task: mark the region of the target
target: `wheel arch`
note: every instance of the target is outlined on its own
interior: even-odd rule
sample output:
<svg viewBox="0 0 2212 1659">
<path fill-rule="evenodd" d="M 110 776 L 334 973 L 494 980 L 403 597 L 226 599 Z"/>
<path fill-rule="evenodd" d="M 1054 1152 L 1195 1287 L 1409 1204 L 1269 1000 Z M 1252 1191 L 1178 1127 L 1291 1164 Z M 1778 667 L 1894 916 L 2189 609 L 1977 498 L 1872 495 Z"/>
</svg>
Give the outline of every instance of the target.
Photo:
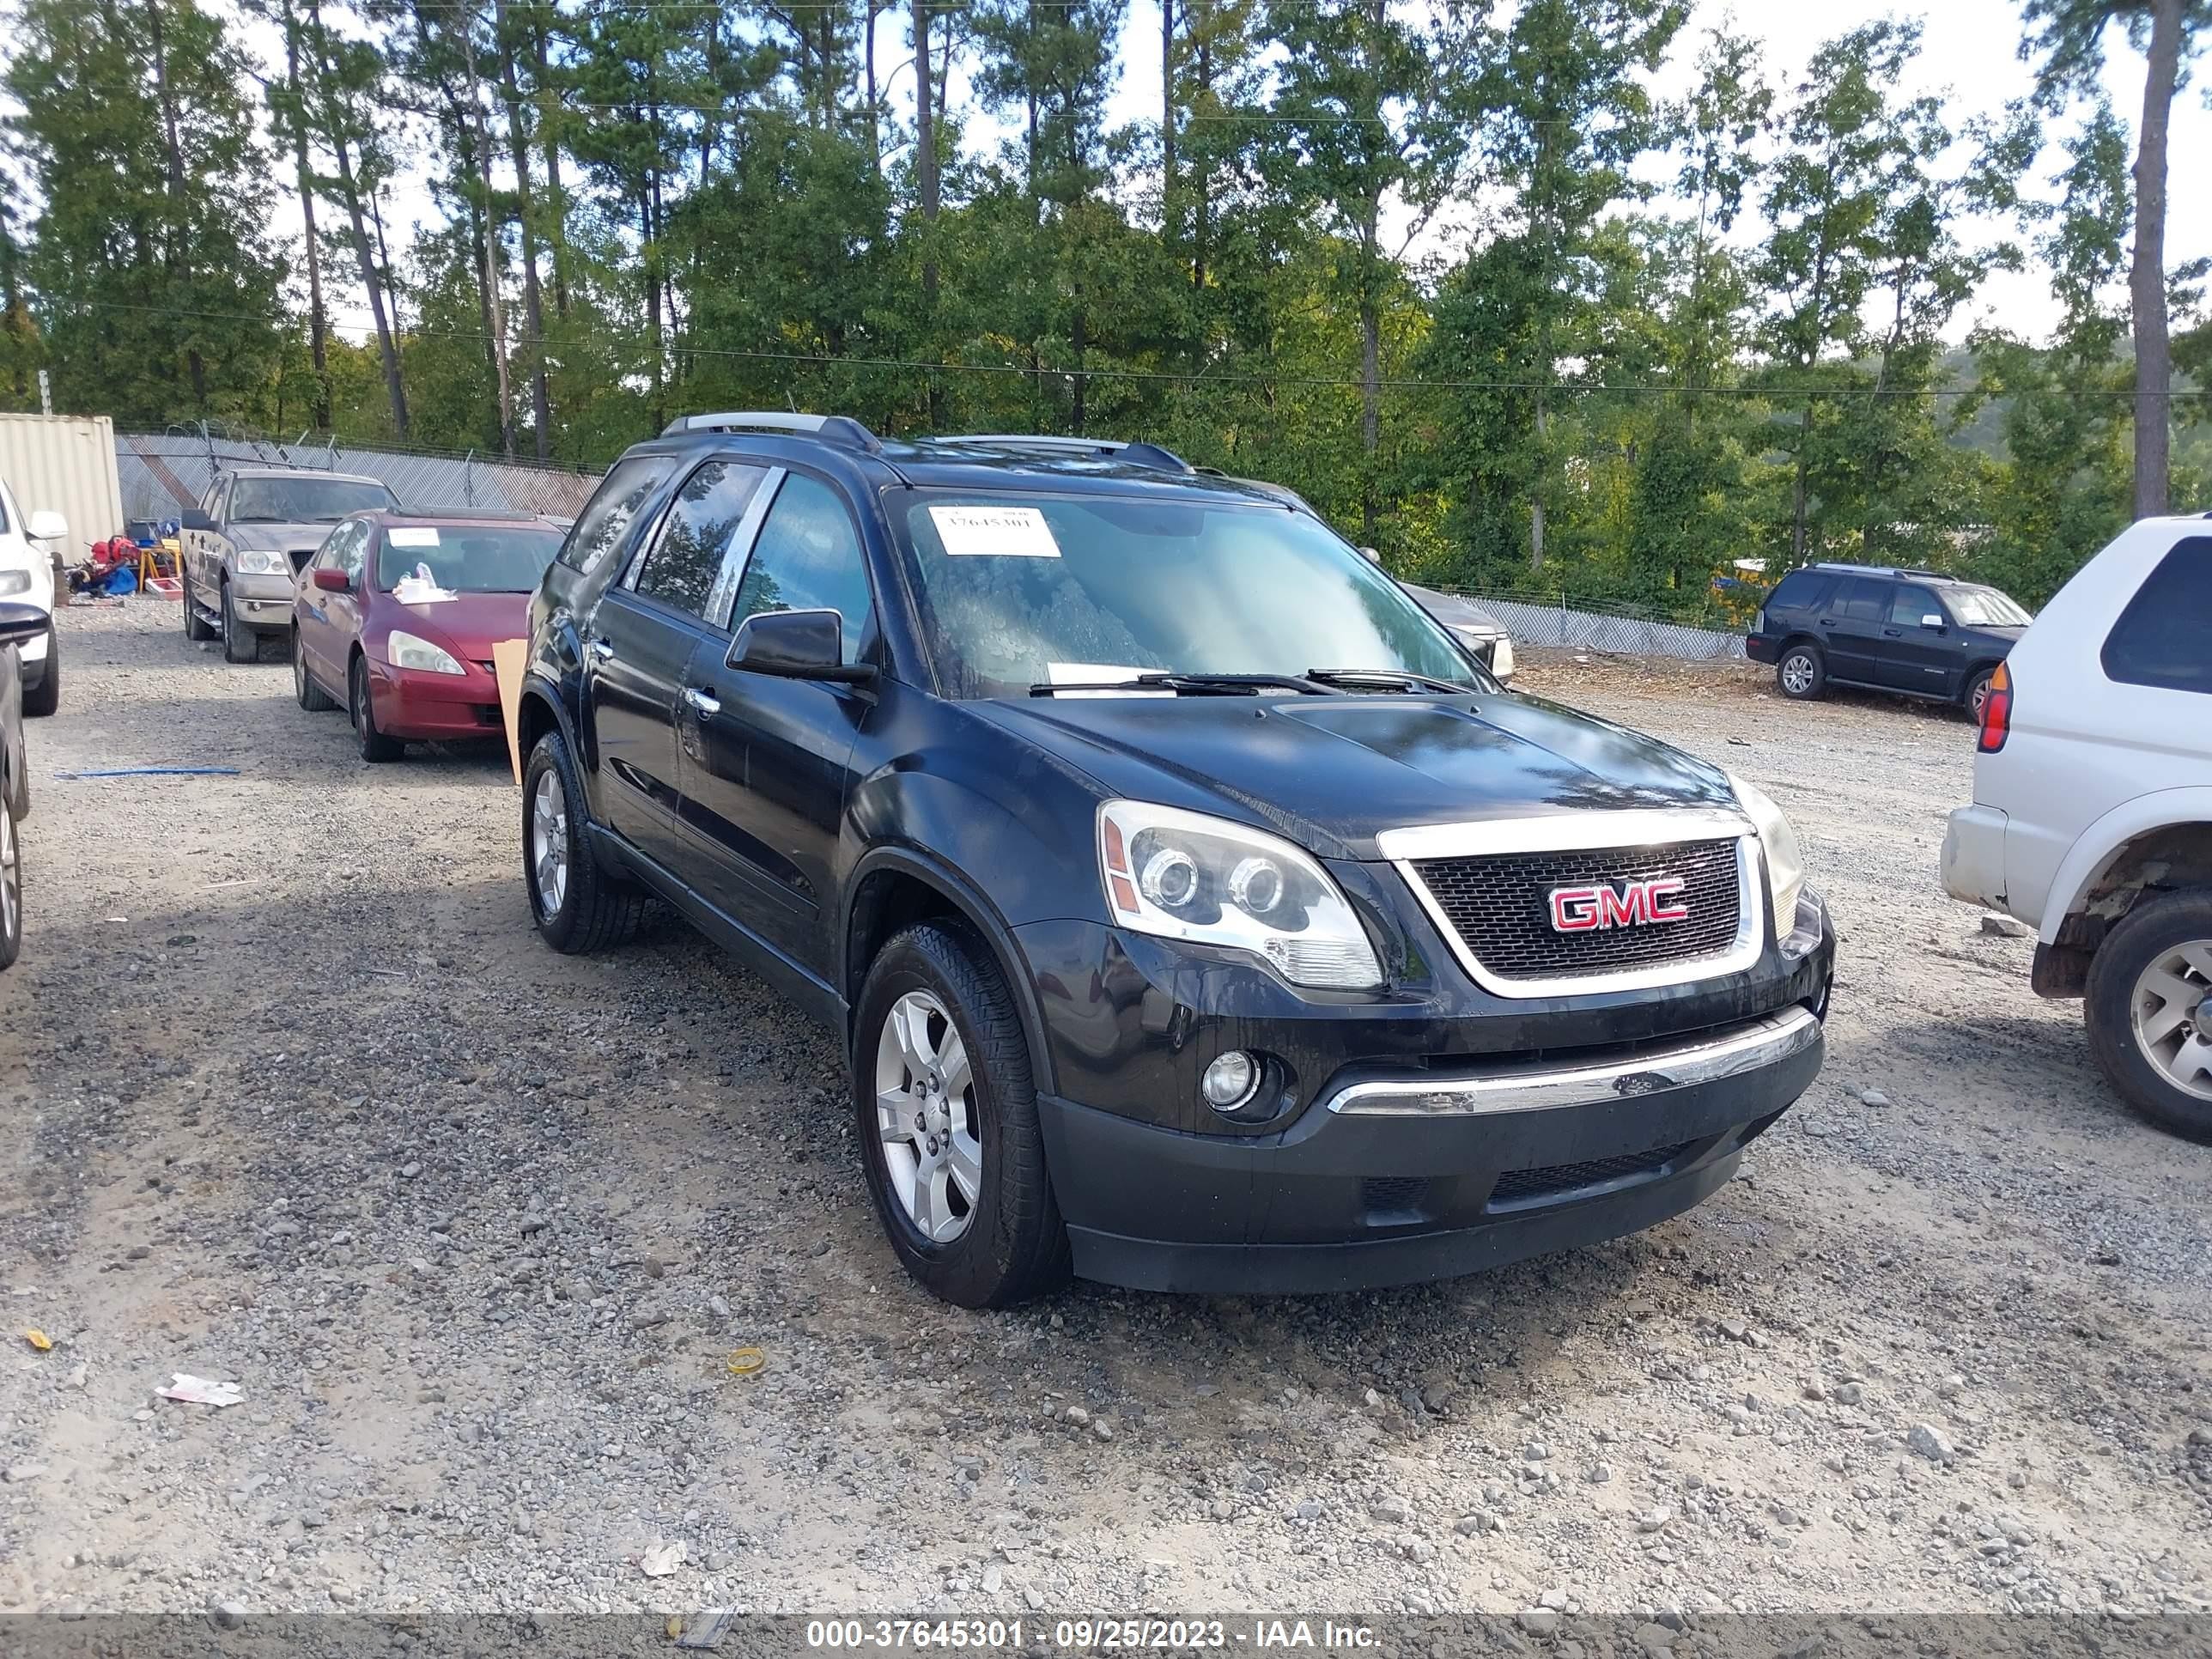
<svg viewBox="0 0 2212 1659">
<path fill-rule="evenodd" d="M 1052 1092 L 1055 1086 L 1042 1012 L 1010 927 L 972 883 L 939 860 L 908 846 L 883 846 L 863 855 L 846 885 L 848 897 L 841 939 L 838 990 L 847 1007 L 848 1046 L 866 972 L 884 943 L 905 927 L 930 919 L 950 919 L 963 924 L 983 942 L 1008 985 L 1030 1049 L 1033 1079 L 1039 1092 Z"/>
<path fill-rule="evenodd" d="M 2041 937 L 2045 945 L 2092 952 L 2105 934 L 2145 893 L 2212 885 L 2212 787 L 2199 786 L 2153 793 L 2123 805 L 2084 831 L 2063 860 L 2051 889 L 2064 902 L 2051 905 L 2044 918 Z"/>
</svg>

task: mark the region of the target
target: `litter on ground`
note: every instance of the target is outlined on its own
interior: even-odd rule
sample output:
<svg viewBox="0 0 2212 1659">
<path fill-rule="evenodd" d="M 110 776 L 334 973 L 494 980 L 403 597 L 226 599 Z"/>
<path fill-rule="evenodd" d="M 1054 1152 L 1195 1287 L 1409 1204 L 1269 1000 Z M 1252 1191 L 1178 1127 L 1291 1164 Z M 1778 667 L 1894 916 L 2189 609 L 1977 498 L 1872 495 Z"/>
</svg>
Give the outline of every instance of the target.
<svg viewBox="0 0 2212 1659">
<path fill-rule="evenodd" d="M 170 1386 L 156 1390 L 160 1397 L 175 1401 L 203 1404 L 221 1407 L 241 1403 L 242 1394 L 238 1385 L 233 1382 L 213 1381 L 183 1373 L 176 1373 Z"/>
</svg>

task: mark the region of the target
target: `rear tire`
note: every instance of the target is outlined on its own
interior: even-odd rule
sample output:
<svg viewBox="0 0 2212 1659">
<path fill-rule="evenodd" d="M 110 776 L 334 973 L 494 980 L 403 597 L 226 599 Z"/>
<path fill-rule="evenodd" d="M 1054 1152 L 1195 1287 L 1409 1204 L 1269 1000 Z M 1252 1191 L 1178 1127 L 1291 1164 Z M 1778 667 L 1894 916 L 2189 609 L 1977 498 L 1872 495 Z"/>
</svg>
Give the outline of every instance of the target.
<svg viewBox="0 0 2212 1659">
<path fill-rule="evenodd" d="M 27 717 L 47 717 L 58 713 L 60 699 L 62 672 L 58 629 L 50 625 L 48 631 L 48 645 L 44 677 L 35 689 L 24 690 L 21 704 L 22 714 Z"/>
<path fill-rule="evenodd" d="M 375 726 L 372 696 L 365 661 L 356 655 L 352 663 L 349 676 L 350 712 L 361 757 L 365 763 L 380 763 L 397 760 L 404 754 L 404 743 L 380 733 Z"/>
<path fill-rule="evenodd" d="M 898 934 L 875 957 L 860 994 L 850 1060 L 856 1123 L 868 1185 L 886 1236 L 908 1273 L 933 1294 L 957 1305 L 978 1309 L 1009 1306 L 1054 1288 L 1069 1276 L 1071 1247 L 1048 1177 L 1027 1040 L 1004 975 L 982 943 L 964 927 L 926 922 Z"/>
<path fill-rule="evenodd" d="M 219 590 L 221 630 L 225 660 L 234 665 L 257 662 L 259 655 L 259 636 L 255 631 L 238 620 L 231 594 L 226 581 Z"/>
<path fill-rule="evenodd" d="M 1961 701 L 1961 707 L 1967 719 L 1977 725 L 1980 722 L 1989 689 L 1996 670 L 1991 667 L 1978 671 L 1970 678 Z"/>
<path fill-rule="evenodd" d="M 2085 1018 L 2093 1053 L 2115 1091 L 2138 1112 L 2172 1133 L 2199 1140 L 2212 1140 L 2212 1070 L 2193 1069 L 2199 1064 L 2212 1068 L 2212 890 L 2191 890 L 2142 899 L 2107 933 L 2092 959 L 2086 991 Z"/>
<path fill-rule="evenodd" d="M 580 780 L 564 738 L 557 729 L 545 732 L 531 751 L 524 773 L 522 847 L 526 891 L 538 932 L 552 948 L 564 954 L 589 954 L 616 948 L 633 936 L 643 911 L 645 895 L 636 885 L 611 875 L 599 865 L 585 830 L 589 817 Z"/>
<path fill-rule="evenodd" d="M 1799 641 L 1785 647 L 1777 664 L 1777 684 L 1784 696 L 1792 700 L 1807 701 L 1820 699 L 1825 690 L 1826 671 L 1824 659 L 1817 646 Z"/>
<path fill-rule="evenodd" d="M 295 696 L 301 708 L 309 712 L 327 712 L 338 707 L 337 702 L 327 695 L 313 678 L 307 668 L 296 626 L 291 634 L 290 645 L 295 686 Z"/>
<path fill-rule="evenodd" d="M 219 630 L 207 623 L 200 615 L 192 591 L 189 574 L 179 575 L 182 585 L 181 603 L 185 636 L 188 641 L 198 643 L 215 639 Z"/>
</svg>

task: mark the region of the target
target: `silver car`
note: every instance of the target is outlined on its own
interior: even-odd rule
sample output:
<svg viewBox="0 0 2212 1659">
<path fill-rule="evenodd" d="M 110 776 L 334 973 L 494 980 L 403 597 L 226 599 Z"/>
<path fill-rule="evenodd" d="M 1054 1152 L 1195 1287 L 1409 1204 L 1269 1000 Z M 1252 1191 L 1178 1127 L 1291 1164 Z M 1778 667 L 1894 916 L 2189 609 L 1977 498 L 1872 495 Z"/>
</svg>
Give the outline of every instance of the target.
<svg viewBox="0 0 2212 1659">
<path fill-rule="evenodd" d="M 300 468 L 264 468 L 218 472 L 198 506 L 181 515 L 183 624 L 187 639 L 203 641 L 221 635 L 227 661 L 255 661 L 261 635 L 289 633 L 296 577 L 338 520 L 358 510 L 397 510 L 401 504 L 387 485 L 374 477 Z"/>
<path fill-rule="evenodd" d="M 1516 669 L 1513 645 L 1505 627 L 1477 604 L 1460 596 L 1407 583 L 1401 585 L 1437 621 L 1442 624 L 1501 682 L 1510 681 Z"/>
</svg>

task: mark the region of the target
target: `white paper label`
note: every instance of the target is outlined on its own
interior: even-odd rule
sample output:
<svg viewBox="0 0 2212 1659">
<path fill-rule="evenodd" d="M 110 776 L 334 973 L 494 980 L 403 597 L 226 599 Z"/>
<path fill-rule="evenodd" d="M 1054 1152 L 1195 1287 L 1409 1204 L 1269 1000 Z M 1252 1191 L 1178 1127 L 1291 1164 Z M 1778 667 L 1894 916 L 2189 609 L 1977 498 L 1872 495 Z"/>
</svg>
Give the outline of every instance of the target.
<svg viewBox="0 0 2212 1659">
<path fill-rule="evenodd" d="M 1035 507 L 966 505 L 933 505 L 927 509 L 948 556 L 1059 558 L 1061 554 L 1042 511 Z"/>
<path fill-rule="evenodd" d="M 441 545 L 438 529 L 431 526 L 396 526 L 386 530 L 386 539 L 390 545 L 403 548 L 431 548 Z"/>
</svg>

